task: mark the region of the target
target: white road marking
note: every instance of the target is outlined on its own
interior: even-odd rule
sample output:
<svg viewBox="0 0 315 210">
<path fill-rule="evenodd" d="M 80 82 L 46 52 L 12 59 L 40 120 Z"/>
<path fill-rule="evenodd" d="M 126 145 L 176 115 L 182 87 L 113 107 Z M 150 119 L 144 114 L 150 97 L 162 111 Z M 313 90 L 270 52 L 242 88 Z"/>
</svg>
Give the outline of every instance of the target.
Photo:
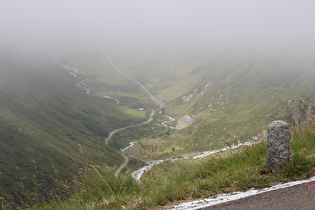
<svg viewBox="0 0 315 210">
<path fill-rule="evenodd" d="M 252 189 L 248 191 L 244 192 L 235 192 L 223 194 L 219 194 L 214 197 L 211 197 L 206 199 L 193 201 L 191 202 L 187 202 L 177 206 L 173 206 L 172 209 L 180 210 L 191 209 L 196 209 L 208 207 L 219 204 L 228 202 L 255 195 L 261 194 L 267 192 L 285 188 L 290 187 L 301 184 L 310 182 L 315 181 L 315 176 L 311 177 L 311 178 L 304 180 L 290 182 L 276 185 L 269 188 L 260 189 L 258 190 Z"/>
</svg>

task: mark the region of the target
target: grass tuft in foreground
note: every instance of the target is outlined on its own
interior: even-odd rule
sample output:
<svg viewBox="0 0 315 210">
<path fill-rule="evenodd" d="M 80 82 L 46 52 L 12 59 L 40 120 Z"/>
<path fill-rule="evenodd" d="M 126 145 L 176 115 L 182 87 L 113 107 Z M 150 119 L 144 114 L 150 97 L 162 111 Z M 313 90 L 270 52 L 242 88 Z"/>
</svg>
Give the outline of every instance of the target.
<svg viewBox="0 0 315 210">
<path fill-rule="evenodd" d="M 93 165 L 88 158 L 85 158 L 82 149 L 76 161 L 77 165 L 72 184 L 67 186 L 71 188 L 72 195 L 67 200 L 63 199 L 56 199 L 57 196 L 51 196 L 51 200 L 47 200 L 43 202 L 39 199 L 31 208 L 38 209 L 47 209 L 51 208 L 62 209 L 144 209 L 153 208 L 160 205 L 170 205 L 171 202 L 180 200 L 207 197 L 212 194 L 235 191 L 242 191 L 252 187 L 257 188 L 267 187 L 275 183 L 306 178 L 315 174 L 315 129 L 314 122 L 291 127 L 292 139 L 292 144 L 294 155 L 294 165 L 285 167 L 276 173 L 270 173 L 265 166 L 266 162 L 266 142 L 262 142 L 258 144 L 235 151 L 223 152 L 202 160 L 194 160 L 190 159 L 156 166 L 142 178 L 142 183 L 139 183 L 133 179 L 129 173 L 120 175 L 116 178 L 114 174 L 114 169 L 107 167 Z M 2 208 L 10 209 L 10 203 L 1 198 Z M 25 208 L 29 206 L 19 204 L 18 208 Z"/>
</svg>

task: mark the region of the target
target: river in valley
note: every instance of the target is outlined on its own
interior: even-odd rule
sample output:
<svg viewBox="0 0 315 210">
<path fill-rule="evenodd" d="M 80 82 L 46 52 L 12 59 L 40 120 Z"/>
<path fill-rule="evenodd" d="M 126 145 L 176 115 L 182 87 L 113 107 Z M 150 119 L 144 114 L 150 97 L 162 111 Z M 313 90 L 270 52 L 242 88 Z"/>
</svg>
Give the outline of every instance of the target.
<svg viewBox="0 0 315 210">
<path fill-rule="evenodd" d="M 144 162 L 147 164 L 147 165 L 133 172 L 132 175 L 135 179 L 139 181 L 144 173 L 150 170 L 153 166 L 165 163 L 171 163 L 175 161 L 191 158 L 195 159 L 205 157 L 217 153 L 232 149 L 235 149 L 244 146 L 248 146 L 253 144 L 258 141 L 254 141 L 250 142 L 240 143 L 239 144 L 228 147 L 222 149 L 209 151 L 199 152 L 183 155 L 179 157 L 175 158 L 169 158 L 157 160 L 143 160 L 136 157 L 132 155 L 128 155 L 128 156 Z M 91 86 L 87 85 L 88 80 L 90 79 L 86 79 L 76 83 L 77 87 L 84 89 L 86 94 L 91 94 Z M 66 66 L 61 65 L 56 62 L 56 64 L 61 66 L 71 75 L 76 78 L 78 77 L 77 73 L 79 72 L 77 69 Z M 177 129 L 169 124 L 175 121 L 175 119 L 169 116 L 165 115 L 164 116 L 169 119 L 159 123 L 163 126 L 168 127 L 172 129 Z M 156 104 L 163 108 L 161 104 L 146 88 L 136 81 L 134 80 L 137 84 L 141 86 L 141 90 L 142 88 Z M 137 143 L 132 141 L 129 146 L 121 150 L 122 154 L 127 156 L 126 151 L 127 150 L 132 147 Z M 120 104 L 120 100 L 104 95 L 105 98 L 113 100 L 118 105 Z M 115 68 L 122 73 L 120 69 L 116 65 Z M 145 124 L 144 122 L 140 124 Z M 126 77 L 130 78 L 129 76 Z M 117 129 L 120 130 L 122 129 Z"/>
<path fill-rule="evenodd" d="M 150 170 L 153 166 L 165 163 L 169 163 L 190 158 L 194 159 L 207 157 L 207 156 L 218 153 L 230 150 L 232 150 L 246 146 L 250 146 L 261 142 L 263 139 L 262 140 L 254 141 L 240 142 L 237 144 L 222 148 L 222 149 L 208 151 L 191 153 L 189 154 L 183 155 L 179 157 L 175 158 L 169 158 L 157 160 L 152 160 L 148 161 L 146 160 L 140 159 L 132 155 L 127 155 L 135 159 L 145 162 L 147 165 L 133 172 L 132 175 L 136 180 L 140 181 L 142 175 L 146 172 Z M 121 150 L 125 155 L 126 153 L 124 152 L 130 148 L 135 145 L 136 142 L 131 142 L 129 146 Z"/>
</svg>

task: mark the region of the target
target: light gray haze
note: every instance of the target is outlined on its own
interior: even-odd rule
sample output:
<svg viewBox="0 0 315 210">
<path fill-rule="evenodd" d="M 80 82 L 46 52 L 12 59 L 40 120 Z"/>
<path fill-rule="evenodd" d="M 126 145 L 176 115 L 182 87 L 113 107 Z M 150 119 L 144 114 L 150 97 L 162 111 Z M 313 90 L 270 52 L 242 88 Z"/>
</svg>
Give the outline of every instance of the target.
<svg viewBox="0 0 315 210">
<path fill-rule="evenodd" d="M 315 1 L 297 0 L 215 0 L 149 0 L 145 1 L 133 0 L 129 1 L 111 0 L 44 0 L 0 0 L 0 43 L 2 47 L 49 47 L 64 46 L 73 44 L 86 46 L 92 45 L 116 48 L 148 48 L 163 45 L 174 45 L 192 47 L 198 46 L 213 49 L 270 51 L 279 50 L 284 52 L 293 51 L 299 53 L 315 53 Z"/>
</svg>

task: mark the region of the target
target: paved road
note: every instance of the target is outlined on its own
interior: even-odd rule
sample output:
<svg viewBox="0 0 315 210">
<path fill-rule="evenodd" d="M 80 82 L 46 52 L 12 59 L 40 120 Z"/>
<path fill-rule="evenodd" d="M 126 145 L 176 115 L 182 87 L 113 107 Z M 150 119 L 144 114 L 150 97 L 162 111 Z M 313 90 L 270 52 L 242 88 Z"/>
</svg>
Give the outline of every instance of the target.
<svg viewBox="0 0 315 210">
<path fill-rule="evenodd" d="M 224 209 L 228 210 L 233 209 L 239 209 L 246 210 L 250 209 L 265 210 L 289 210 L 293 209 L 304 210 L 308 210 L 315 209 L 315 187 L 306 187 L 309 185 L 315 185 L 315 181 L 311 182 L 305 183 L 291 187 L 263 193 L 234 201 L 200 209 L 205 209 L 209 210 L 218 209 Z"/>
<path fill-rule="evenodd" d="M 115 65 L 112 61 L 111 57 L 108 54 L 108 58 L 112 66 L 119 72 L 123 75 L 125 76 L 134 82 L 147 94 L 148 94 L 152 101 L 161 108 L 162 110 L 163 106 L 160 101 L 157 100 L 143 85 L 125 73 Z"/>
<path fill-rule="evenodd" d="M 153 120 L 153 116 L 155 112 L 153 109 L 148 119 L 144 122 L 132 125 L 117 129 L 109 133 L 108 138 L 107 136 L 104 140 L 105 144 L 108 144 L 108 142 L 116 132 L 130 128 L 131 128 L 147 124 Z"/>
<path fill-rule="evenodd" d="M 115 175 L 117 177 L 122 169 L 128 164 L 129 159 L 128 158 L 124 153 L 120 152 L 118 153 L 121 154 L 123 156 L 124 160 L 123 164 L 116 170 Z"/>
<path fill-rule="evenodd" d="M 126 129 L 130 128 L 147 124 L 153 120 L 154 111 L 153 109 L 148 119 L 146 120 L 148 121 L 143 122 L 138 124 L 132 125 L 118 129 L 115 130 L 110 133 L 104 140 L 105 144 L 108 144 L 108 142 L 116 132 Z M 127 156 L 123 153 L 121 152 L 117 152 L 123 156 L 124 160 L 123 164 L 116 170 L 115 175 L 116 176 L 118 176 L 121 170 L 127 165 L 129 160 Z"/>
<path fill-rule="evenodd" d="M 163 109 L 163 105 L 146 89 L 143 85 L 132 78 L 128 75 L 121 71 L 112 61 L 111 57 L 108 54 L 108 58 L 112 66 L 119 72 L 134 82 L 138 85 L 139 85 L 142 90 L 149 96 L 154 103 L 160 107 L 159 110 Z M 121 128 L 115 130 L 109 133 L 108 138 L 107 136 L 104 140 L 105 144 L 108 144 L 108 142 L 116 132 L 130 128 L 139 126 L 147 124 L 153 120 L 153 117 L 155 112 L 153 109 L 147 121 L 137 124 L 128 126 Z M 118 153 L 121 154 L 123 156 L 124 160 L 123 164 L 116 170 L 115 175 L 118 176 L 121 170 L 127 165 L 129 160 L 127 156 L 124 153 L 120 152 Z"/>
</svg>

